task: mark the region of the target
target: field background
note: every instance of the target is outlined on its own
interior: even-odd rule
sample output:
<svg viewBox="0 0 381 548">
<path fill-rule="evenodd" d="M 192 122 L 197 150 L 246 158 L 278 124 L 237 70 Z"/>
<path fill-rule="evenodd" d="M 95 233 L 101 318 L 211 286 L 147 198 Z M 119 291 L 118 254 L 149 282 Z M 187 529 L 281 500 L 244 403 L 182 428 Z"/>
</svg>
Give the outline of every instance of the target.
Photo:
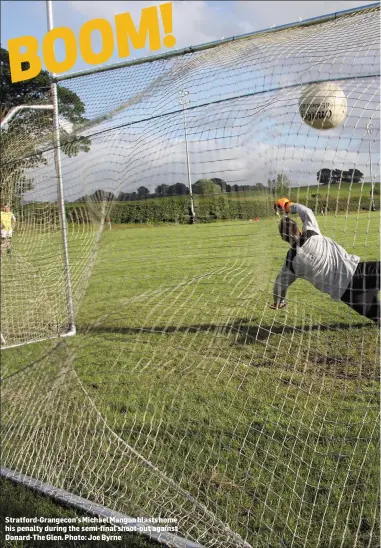
<svg viewBox="0 0 381 548">
<path fill-rule="evenodd" d="M 197 221 L 203 223 L 217 220 L 248 219 L 258 217 L 268 217 L 273 215 L 273 205 L 275 198 L 267 189 L 256 191 L 245 191 L 225 193 L 210 195 L 193 195 L 194 205 Z M 328 208 L 329 214 L 363 211 L 369 211 L 371 207 L 371 183 L 338 184 L 294 187 L 288 190 L 286 189 L 280 193 L 286 195 L 293 201 L 299 201 L 319 213 L 323 209 Z M 189 208 L 190 200 L 189 196 L 169 196 L 160 198 L 151 198 L 119 202 L 121 201 L 110 202 L 112 222 L 116 224 L 123 223 L 153 223 L 166 222 L 182 224 L 189 224 Z M 99 208 L 100 190 L 86 201 L 73 202 L 66 205 L 69 216 L 76 222 L 80 222 L 84 217 L 84 211 L 91 209 Z M 374 200 L 375 208 L 379 210 L 380 206 L 380 183 L 374 183 Z"/>
<path fill-rule="evenodd" d="M 6 351 L 2 356 L 6 417 L 12 416 L 12 430 L 23 435 L 10 435 L 5 446 L 8 459 L 20 471 L 28 470 L 36 458 L 35 471 L 56 485 L 112 506 L 129 515 L 162 513 L 179 516 L 185 528 L 196 515 L 196 533 L 210 526 L 210 534 L 236 546 L 232 530 L 254 546 L 373 546 L 377 536 L 379 457 L 379 347 L 376 327 L 341 303 L 336 303 L 300 279 L 289 289 L 287 308 L 276 312 L 270 309 L 273 283 L 288 251 L 278 234 L 276 217 L 252 222 L 240 220 L 196 225 L 115 225 L 104 232 L 89 283 L 77 317 L 78 336 L 58 342 L 45 342 Z M 379 212 L 318 217 L 322 232 L 365 260 L 377 260 L 379 248 Z M 10 412 L 7 404 L 24 398 L 19 410 Z M 184 494 L 194 496 L 200 505 L 195 509 Z M 156 467 L 148 472 L 140 457 Z M 119 440 L 115 446 L 107 439 L 111 434 Z M 34 417 L 37 410 L 40 422 L 37 428 Z M 31 435 L 40 448 L 27 441 Z M 203 513 L 205 506 L 214 517 Z"/>
</svg>

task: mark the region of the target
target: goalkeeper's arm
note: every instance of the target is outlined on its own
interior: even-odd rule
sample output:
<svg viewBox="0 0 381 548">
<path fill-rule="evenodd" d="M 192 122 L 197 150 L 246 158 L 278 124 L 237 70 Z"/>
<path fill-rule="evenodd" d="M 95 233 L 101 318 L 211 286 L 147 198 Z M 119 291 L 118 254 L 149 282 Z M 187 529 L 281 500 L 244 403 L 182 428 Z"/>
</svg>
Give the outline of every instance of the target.
<svg viewBox="0 0 381 548">
<path fill-rule="evenodd" d="M 298 214 L 301 219 L 303 223 L 303 227 L 302 232 L 305 233 L 308 231 L 312 231 L 316 233 L 316 234 L 320 234 L 320 230 L 315 215 L 311 209 L 301 204 L 295 203 L 290 203 L 289 201 L 288 211 L 293 214 Z"/>
<path fill-rule="evenodd" d="M 273 300 L 274 304 L 270 307 L 275 309 L 279 309 L 285 306 L 285 299 L 288 289 L 297 278 L 297 276 L 287 267 L 285 262 L 274 284 L 273 295 Z"/>
<path fill-rule="evenodd" d="M 291 201 L 287 198 L 279 198 L 274 204 L 274 208 L 277 213 L 280 210 L 285 212 L 286 214 L 290 213 L 299 215 L 303 223 L 303 228 L 302 232 L 312 231 L 316 234 L 320 234 L 320 230 L 315 215 L 311 209 L 301 204 L 295 203 Z"/>
</svg>

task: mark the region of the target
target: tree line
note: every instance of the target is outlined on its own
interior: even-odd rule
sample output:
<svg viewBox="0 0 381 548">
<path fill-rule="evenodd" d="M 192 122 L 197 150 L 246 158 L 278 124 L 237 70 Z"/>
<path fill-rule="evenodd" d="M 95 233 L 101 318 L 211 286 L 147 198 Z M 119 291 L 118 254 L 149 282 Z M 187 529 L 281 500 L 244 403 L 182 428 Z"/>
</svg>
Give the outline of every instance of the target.
<svg viewBox="0 0 381 548">
<path fill-rule="evenodd" d="M 323 168 L 317 172 L 317 181 L 321 184 L 336 184 L 341 182 L 348 183 L 358 183 L 362 182 L 364 175 L 360 170 L 356 169 L 343 170 Z"/>
<path fill-rule="evenodd" d="M 221 178 L 199 179 L 192 186 L 192 192 L 197 195 L 208 196 L 213 196 L 225 193 L 252 191 L 272 194 L 273 196 L 288 195 L 292 192 L 292 181 L 283 173 L 279 173 L 275 178 L 267 180 L 267 186 L 261 183 L 253 185 L 245 185 L 229 184 Z M 189 187 L 181 182 L 172 185 L 160 184 L 152 192 L 146 186 L 140 186 L 136 191 L 130 192 L 121 192 L 117 194 L 100 190 L 95 191 L 91 196 L 85 196 L 75 201 L 84 201 L 89 198 L 99 200 L 117 201 L 119 202 L 178 196 L 185 196 L 190 194 Z M 350 169 L 347 171 L 335 169 L 329 169 L 323 168 L 317 174 L 317 179 L 320 184 L 336 184 L 341 182 L 348 183 L 360 183 L 363 179 L 364 175 L 359 169 Z"/>
<path fill-rule="evenodd" d="M 100 201 L 115 201 L 122 202 L 166 197 L 185 196 L 190 194 L 189 187 L 182 183 L 178 183 L 171 185 L 162 184 L 157 186 L 152 192 L 146 186 L 140 186 L 136 191 L 130 192 L 120 192 L 116 194 L 102 190 L 97 190 L 89 196 L 83 196 L 75 201 L 80 202 L 90 199 Z M 266 186 L 261 183 L 254 185 L 246 185 L 228 184 L 223 180 L 219 178 L 213 178 L 209 179 L 198 179 L 192 186 L 192 193 L 197 195 L 206 196 L 213 196 L 225 193 L 248 191 L 266 192 L 270 190 Z"/>
</svg>

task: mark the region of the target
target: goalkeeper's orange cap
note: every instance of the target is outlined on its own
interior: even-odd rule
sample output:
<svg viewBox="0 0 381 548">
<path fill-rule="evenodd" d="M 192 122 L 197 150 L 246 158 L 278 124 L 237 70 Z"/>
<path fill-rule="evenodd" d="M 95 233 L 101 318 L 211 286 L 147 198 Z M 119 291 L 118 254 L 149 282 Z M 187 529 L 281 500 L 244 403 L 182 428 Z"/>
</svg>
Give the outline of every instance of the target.
<svg viewBox="0 0 381 548">
<path fill-rule="evenodd" d="M 289 202 L 291 201 L 287 198 L 281 198 L 277 200 L 274 205 L 277 207 L 282 209 L 286 211 L 287 214 L 289 211 L 289 206 L 294 202 Z"/>
</svg>

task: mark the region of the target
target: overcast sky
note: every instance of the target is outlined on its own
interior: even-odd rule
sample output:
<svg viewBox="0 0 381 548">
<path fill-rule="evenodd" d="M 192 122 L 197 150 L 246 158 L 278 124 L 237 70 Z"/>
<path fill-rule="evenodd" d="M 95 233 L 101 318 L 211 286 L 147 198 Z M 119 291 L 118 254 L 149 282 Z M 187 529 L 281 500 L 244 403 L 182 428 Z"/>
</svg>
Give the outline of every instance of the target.
<svg viewBox="0 0 381 548">
<path fill-rule="evenodd" d="M 204 43 L 285 24 L 340 11 L 371 4 L 367 1 L 243 1 L 239 0 L 229 1 L 185 1 L 173 1 L 173 32 L 177 41 L 176 46 L 171 50 Z M 144 7 L 155 6 L 166 2 L 136 1 L 100 1 L 52 0 L 54 26 L 66 26 L 73 30 L 77 37 L 83 24 L 94 18 L 106 18 L 114 27 L 114 16 L 126 12 L 130 13 L 136 27 L 139 23 L 141 11 Z M 13 1 L 1 0 L 1 46 L 7 49 L 7 40 L 31 34 L 38 39 L 40 44 L 47 31 L 46 1 Z M 76 64 L 70 72 L 74 72 L 91 68 L 79 56 Z M 132 50 L 131 59 L 149 55 L 147 50 Z M 100 42 L 97 33 L 93 33 L 94 48 L 99 48 Z M 107 63 L 121 62 L 115 50 L 114 55 Z M 57 40 L 57 55 L 63 55 L 63 51 Z M 164 46 L 160 51 L 169 52 Z"/>
</svg>

